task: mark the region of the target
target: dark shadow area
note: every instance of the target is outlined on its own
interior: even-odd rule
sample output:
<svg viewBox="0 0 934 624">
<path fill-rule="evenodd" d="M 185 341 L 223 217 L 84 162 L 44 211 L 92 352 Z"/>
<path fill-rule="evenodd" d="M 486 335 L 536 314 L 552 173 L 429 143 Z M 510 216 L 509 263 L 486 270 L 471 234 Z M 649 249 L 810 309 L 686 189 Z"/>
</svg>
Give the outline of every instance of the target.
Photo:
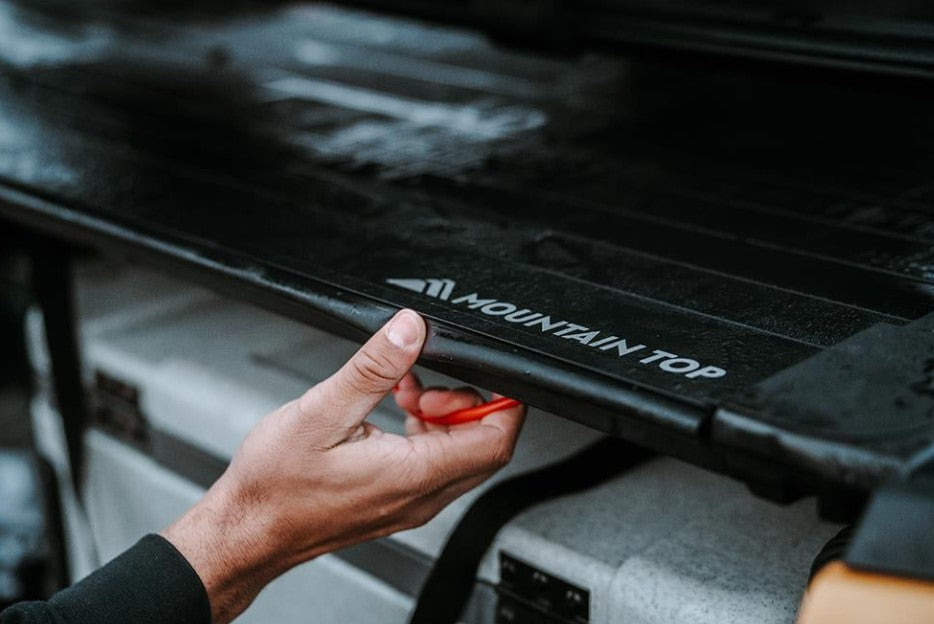
<svg viewBox="0 0 934 624">
<path fill-rule="evenodd" d="M 45 599 L 64 585 L 66 568 L 56 486 L 52 470 L 33 450 L 29 403 L 31 378 L 24 337 L 25 313 L 31 302 L 30 272 L 22 233 L 8 224 L 0 222 L 0 610 L 17 601 Z"/>
<path fill-rule="evenodd" d="M 28 262 L 20 238 L 21 232 L 0 221 L 0 295 L 0 366 L 0 447 L 29 447 L 31 443 L 28 413 L 29 370 L 24 337 L 24 316 L 30 300 Z"/>
</svg>

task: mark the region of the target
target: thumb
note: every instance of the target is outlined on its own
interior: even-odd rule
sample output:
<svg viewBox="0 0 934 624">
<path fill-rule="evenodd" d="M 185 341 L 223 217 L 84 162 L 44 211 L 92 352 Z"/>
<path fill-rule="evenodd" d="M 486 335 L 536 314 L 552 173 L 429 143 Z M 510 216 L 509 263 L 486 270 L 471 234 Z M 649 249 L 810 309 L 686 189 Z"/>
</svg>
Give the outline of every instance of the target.
<svg viewBox="0 0 934 624">
<path fill-rule="evenodd" d="M 340 436 L 350 436 L 388 392 L 396 385 L 415 363 L 425 339 L 426 331 L 424 321 L 415 311 L 404 309 L 399 312 L 361 347 L 336 373 L 307 392 L 299 400 L 299 408 L 303 417 L 323 421 Z"/>
</svg>

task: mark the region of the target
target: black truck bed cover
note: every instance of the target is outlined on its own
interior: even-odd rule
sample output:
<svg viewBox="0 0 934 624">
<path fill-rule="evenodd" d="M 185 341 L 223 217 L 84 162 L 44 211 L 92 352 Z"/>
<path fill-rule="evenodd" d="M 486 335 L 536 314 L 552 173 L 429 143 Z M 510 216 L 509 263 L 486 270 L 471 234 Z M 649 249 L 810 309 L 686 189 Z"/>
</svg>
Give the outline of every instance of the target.
<svg viewBox="0 0 934 624">
<path fill-rule="evenodd" d="M 5 43 L 0 54 L 0 214 L 23 224 L 155 262 L 295 317 L 359 339 L 401 305 L 419 310 L 432 324 L 424 364 L 639 443 L 758 483 L 827 488 L 869 488 L 926 458 L 934 441 L 934 335 L 925 316 L 932 308 L 934 123 L 926 86 L 704 59 L 661 60 L 605 54 L 549 57 L 500 48 L 477 34 L 316 5 L 235 12 L 223 9 L 145 18 L 107 11 L 62 20 L 4 3 L 0 7 Z"/>
</svg>

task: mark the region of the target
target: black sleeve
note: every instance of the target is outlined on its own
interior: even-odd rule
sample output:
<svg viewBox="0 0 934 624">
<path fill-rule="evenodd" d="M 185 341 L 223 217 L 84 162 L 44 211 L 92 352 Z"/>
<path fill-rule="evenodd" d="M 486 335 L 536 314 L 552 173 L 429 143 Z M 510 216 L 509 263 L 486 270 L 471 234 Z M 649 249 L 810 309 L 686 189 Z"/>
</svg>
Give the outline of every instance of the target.
<svg viewBox="0 0 934 624">
<path fill-rule="evenodd" d="M 28 602 L 15 605 L 0 613 L 0 624 L 211 624 L 210 608 L 205 588 L 191 565 L 170 543 L 160 536 L 148 535 L 127 551 L 74 586 L 58 592 L 47 602 Z"/>
</svg>

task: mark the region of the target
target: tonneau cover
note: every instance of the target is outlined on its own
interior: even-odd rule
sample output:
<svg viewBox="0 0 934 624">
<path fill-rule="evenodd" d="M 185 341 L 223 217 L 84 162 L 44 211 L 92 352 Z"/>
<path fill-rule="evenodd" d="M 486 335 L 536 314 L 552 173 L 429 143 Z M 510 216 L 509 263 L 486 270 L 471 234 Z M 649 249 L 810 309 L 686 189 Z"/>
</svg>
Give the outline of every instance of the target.
<svg viewBox="0 0 934 624">
<path fill-rule="evenodd" d="M 900 327 L 932 310 L 934 121 L 925 87 L 683 59 L 664 61 L 595 53 L 556 57 L 504 49 L 479 34 L 319 5 L 234 11 L 228 7 L 148 17 L 108 10 L 62 19 L 0 2 L 0 214 L 27 225 L 153 261 L 298 318 L 360 339 L 402 305 L 419 310 L 433 326 L 424 363 L 619 436 L 754 481 L 793 481 L 815 487 L 868 487 L 912 465 L 934 440 L 928 347 L 934 336 L 925 326 Z M 825 427 L 832 397 L 875 382 L 872 364 L 892 336 L 919 347 L 906 359 L 892 351 L 911 379 L 886 381 L 877 392 L 892 397 L 892 410 L 875 410 L 870 435 L 849 435 L 846 423 Z M 801 363 L 809 380 L 837 365 L 855 373 L 828 375 L 828 396 L 792 381 L 813 402 L 804 413 L 776 402 L 774 377 Z M 858 345 L 824 361 L 812 359 L 849 338 Z M 919 397 L 904 413 L 895 408 L 896 389 Z"/>
</svg>

